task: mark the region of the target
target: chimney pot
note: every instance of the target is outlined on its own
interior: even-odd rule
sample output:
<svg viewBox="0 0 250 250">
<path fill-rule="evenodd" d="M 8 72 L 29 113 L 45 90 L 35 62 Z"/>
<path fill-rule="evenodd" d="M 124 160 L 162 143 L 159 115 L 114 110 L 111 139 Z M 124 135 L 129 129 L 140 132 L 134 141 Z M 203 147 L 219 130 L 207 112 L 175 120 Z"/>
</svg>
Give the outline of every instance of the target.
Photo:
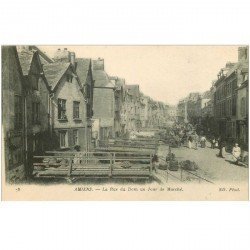
<svg viewBox="0 0 250 250">
<path fill-rule="evenodd" d="M 243 61 L 248 60 L 248 48 L 246 47 L 239 47 L 238 50 L 238 61 Z"/>
<path fill-rule="evenodd" d="M 70 62 L 74 67 L 75 65 L 75 52 L 70 52 Z"/>
</svg>

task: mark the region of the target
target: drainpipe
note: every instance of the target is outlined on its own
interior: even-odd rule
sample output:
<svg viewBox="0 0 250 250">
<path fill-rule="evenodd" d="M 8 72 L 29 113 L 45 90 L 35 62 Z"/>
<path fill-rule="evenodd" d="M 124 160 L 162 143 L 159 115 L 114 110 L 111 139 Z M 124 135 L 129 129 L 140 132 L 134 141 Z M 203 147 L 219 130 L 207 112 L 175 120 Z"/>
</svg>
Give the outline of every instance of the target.
<svg viewBox="0 0 250 250">
<path fill-rule="evenodd" d="M 86 152 L 89 152 L 88 143 L 88 115 L 87 108 L 88 100 L 86 100 L 85 103 L 85 111 L 86 117 L 85 124 L 86 122 L 85 129 L 85 142 Z"/>
<path fill-rule="evenodd" d="M 52 111 L 53 113 L 52 105 L 53 101 L 52 100 L 54 97 L 54 93 L 50 93 L 48 97 L 49 97 L 48 100 L 48 106 L 49 122 L 50 132 L 52 136 L 53 124 L 52 120 L 53 116 Z"/>
<path fill-rule="evenodd" d="M 27 130 L 28 132 L 27 123 L 28 125 L 27 120 L 27 96 L 25 92 L 24 97 L 24 131 L 25 147 L 25 173 L 27 177 L 28 163 L 28 134 Z"/>
</svg>

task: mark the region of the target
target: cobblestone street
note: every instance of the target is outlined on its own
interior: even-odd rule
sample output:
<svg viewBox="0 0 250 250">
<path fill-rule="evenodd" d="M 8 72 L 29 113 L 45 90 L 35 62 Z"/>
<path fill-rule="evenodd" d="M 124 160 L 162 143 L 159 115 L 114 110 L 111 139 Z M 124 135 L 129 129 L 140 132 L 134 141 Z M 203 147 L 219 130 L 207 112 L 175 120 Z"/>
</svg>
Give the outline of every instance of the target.
<svg viewBox="0 0 250 250">
<path fill-rule="evenodd" d="M 198 164 L 199 168 L 196 172 L 199 175 L 217 184 L 223 182 L 235 182 L 248 181 L 248 168 L 242 166 L 238 166 L 231 162 L 231 155 L 227 154 L 225 158 L 220 158 L 215 155 L 218 154 L 218 149 L 210 149 L 210 144 L 205 148 L 198 148 L 198 150 L 190 149 L 186 147 L 176 148 L 172 148 L 172 152 L 175 154 L 178 161 L 182 161 L 187 160 L 194 161 Z M 167 153 L 167 146 L 163 145 L 159 149 L 159 155 L 165 158 Z"/>
</svg>

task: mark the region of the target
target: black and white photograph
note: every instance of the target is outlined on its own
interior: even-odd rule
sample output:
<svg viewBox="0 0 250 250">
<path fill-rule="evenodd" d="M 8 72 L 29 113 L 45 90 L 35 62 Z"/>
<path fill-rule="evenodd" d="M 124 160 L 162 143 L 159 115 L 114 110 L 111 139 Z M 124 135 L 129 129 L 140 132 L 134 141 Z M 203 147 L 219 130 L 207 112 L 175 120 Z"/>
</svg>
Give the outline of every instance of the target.
<svg viewBox="0 0 250 250">
<path fill-rule="evenodd" d="M 19 45 L 17 46 L 2 46 L 2 86 L 3 146 L 6 188 L 10 189 L 14 187 L 37 190 L 39 200 L 40 188 L 56 188 L 60 186 L 69 187 L 77 194 L 87 190 L 91 192 L 77 199 L 91 199 L 90 194 L 97 196 L 106 191 L 117 191 L 121 199 L 129 199 L 132 190 L 132 196 L 139 191 L 138 199 L 147 199 L 147 190 L 157 191 L 153 199 L 173 199 L 174 191 L 188 199 L 189 188 L 196 184 L 202 188 L 198 196 L 189 199 L 247 199 L 248 176 L 248 46 L 73 46 L 49 46 Z M 216 189 L 219 196 L 207 196 L 207 192 L 202 193 L 205 186 L 208 191 Z M 67 193 L 62 199 L 68 200 Z"/>
<path fill-rule="evenodd" d="M 0 81 L 1 157 L 0 248 L 6 250 L 158 250 L 249 250 L 250 215 L 249 190 L 249 70 L 250 5 L 248 0 L 188 0 L 105 0 L 78 1 L 52 0 L 35 1 L 29 0 L 9 0 L 0 2 L 0 52 L 1 74 Z"/>
</svg>

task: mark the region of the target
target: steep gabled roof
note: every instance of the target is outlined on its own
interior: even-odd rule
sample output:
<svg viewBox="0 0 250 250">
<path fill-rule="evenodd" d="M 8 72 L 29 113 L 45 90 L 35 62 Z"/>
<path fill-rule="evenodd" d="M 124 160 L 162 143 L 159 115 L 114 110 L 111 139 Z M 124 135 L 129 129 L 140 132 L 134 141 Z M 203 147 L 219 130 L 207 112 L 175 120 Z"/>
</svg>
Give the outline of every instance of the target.
<svg viewBox="0 0 250 250">
<path fill-rule="evenodd" d="M 106 72 L 102 70 L 94 70 L 92 71 L 94 82 L 95 80 L 95 87 L 104 87 L 108 85 L 110 83 L 109 78 Z"/>
<path fill-rule="evenodd" d="M 5 76 L 9 74 L 10 73 L 4 74 L 5 69 L 8 72 L 12 70 L 12 67 L 14 67 L 12 59 L 16 61 L 17 70 L 19 75 L 21 79 L 21 84 L 23 87 L 23 74 L 18 55 L 16 46 L 1 46 L 2 64 L 2 66 L 5 64 L 8 66 L 6 67 L 2 67 L 2 69 L 3 70 L 2 75 L 3 79 L 4 79 Z M 2 84 L 6 84 L 7 83 L 3 80 L 2 82 Z M 14 57 L 11 56 L 14 55 Z"/>
<path fill-rule="evenodd" d="M 25 50 L 23 51 L 18 51 L 18 56 L 20 63 L 22 69 L 23 75 L 28 75 L 29 73 L 29 72 L 33 58 L 34 54 L 34 52 L 29 50 Z"/>
<path fill-rule="evenodd" d="M 53 63 L 54 61 L 44 52 L 40 50 L 42 49 L 40 49 L 36 46 L 32 45 L 31 47 L 30 45 L 30 48 L 37 51 L 39 55 L 40 59 L 43 64 Z"/>
<path fill-rule="evenodd" d="M 78 76 L 81 83 L 82 84 L 84 85 L 87 79 L 88 73 L 90 69 L 91 71 L 91 59 L 89 58 L 79 58 L 77 59 L 76 60 L 77 65 L 76 70 L 76 72 Z"/>
<path fill-rule="evenodd" d="M 62 77 L 68 69 L 69 68 L 71 64 L 70 63 L 62 62 L 57 62 L 59 63 L 54 63 L 48 64 L 43 66 L 45 76 L 51 89 L 52 90 L 56 87 Z"/>
</svg>

